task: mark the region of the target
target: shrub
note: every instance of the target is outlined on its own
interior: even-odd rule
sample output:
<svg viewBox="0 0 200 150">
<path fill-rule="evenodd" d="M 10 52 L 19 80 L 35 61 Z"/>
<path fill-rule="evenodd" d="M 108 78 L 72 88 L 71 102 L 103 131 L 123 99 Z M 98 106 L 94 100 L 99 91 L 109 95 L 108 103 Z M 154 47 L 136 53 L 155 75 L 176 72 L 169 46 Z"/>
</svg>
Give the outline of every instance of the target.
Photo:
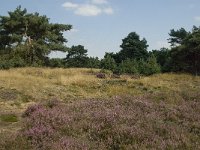
<svg viewBox="0 0 200 150">
<path fill-rule="evenodd" d="M 55 101 L 52 101 L 45 105 L 40 104 L 31 106 L 27 109 L 23 115 L 23 116 L 25 120 L 24 128 L 21 133 L 27 140 L 31 141 L 32 146 L 33 146 L 38 149 L 47 149 L 48 147 L 52 147 L 52 143 L 56 142 L 59 138 L 59 130 L 61 130 L 63 125 L 67 125 L 70 119 L 66 113 L 65 115 L 65 110 L 60 106 L 59 102 Z"/>
<path fill-rule="evenodd" d="M 106 77 L 107 76 L 103 73 L 99 73 L 95 76 L 98 78 L 105 79 Z"/>
<path fill-rule="evenodd" d="M 4 56 L 0 56 L 0 69 L 9 69 L 15 67 L 25 67 L 26 65 L 25 61 L 21 58 L 18 56 L 10 57 L 12 56 L 2 55 Z"/>
<path fill-rule="evenodd" d="M 47 106 L 50 108 L 52 108 L 58 105 L 59 105 L 59 101 L 56 99 L 51 99 L 53 100 L 50 100 L 47 102 Z"/>
<path fill-rule="evenodd" d="M 101 64 L 101 68 L 106 69 L 113 71 L 114 71 L 116 67 L 116 63 L 114 59 L 109 55 L 106 55 L 104 59 L 102 59 Z"/>
<path fill-rule="evenodd" d="M 88 150 L 88 149 L 87 145 L 82 142 L 77 140 L 73 138 L 62 137 L 59 141 L 52 146 L 54 148 L 52 149 L 65 150 Z"/>
<path fill-rule="evenodd" d="M 42 124 L 38 125 L 40 124 L 36 125 L 32 126 L 34 127 L 28 128 L 23 132 L 23 134 L 30 142 L 31 140 L 31 143 L 35 148 L 40 149 L 47 149 L 45 148 L 50 147 L 50 144 L 53 140 L 53 138 L 55 135 L 56 134 L 54 130 L 51 126 L 43 125 L 45 124 Z"/>
<path fill-rule="evenodd" d="M 54 67 L 52 68 L 57 67 L 59 68 L 64 67 L 64 60 L 59 58 L 53 58 L 49 60 L 49 64 L 47 65 L 50 67 Z"/>
<path fill-rule="evenodd" d="M 10 62 L 9 62 L 5 60 L 1 60 L 0 58 L 0 69 L 10 69 L 11 67 L 11 66 Z"/>
<path fill-rule="evenodd" d="M 160 73 L 161 69 L 160 65 L 158 64 L 155 56 L 153 54 L 152 56 L 148 58 L 145 69 L 144 74 L 147 75 L 151 75 L 156 73 Z"/>
<path fill-rule="evenodd" d="M 124 61 L 119 65 L 119 69 L 120 68 L 122 73 L 134 74 L 138 74 L 139 73 L 138 70 L 138 64 L 137 60 L 134 60 L 128 59 Z"/>
<path fill-rule="evenodd" d="M 101 73 L 110 75 L 111 73 L 112 75 L 112 71 L 105 69 L 101 69 L 100 72 Z"/>
<path fill-rule="evenodd" d="M 18 68 L 19 67 L 25 67 L 26 66 L 26 62 L 21 58 L 18 56 L 14 57 L 13 58 L 9 60 L 11 66 L 10 67 Z"/>
<path fill-rule="evenodd" d="M 32 149 L 60 149 L 58 150 L 70 149 L 74 150 L 79 149 L 112 149 L 110 150 L 119 149 L 197 149 L 200 145 L 200 125 L 200 116 L 199 101 L 185 101 L 177 105 L 171 106 L 164 102 L 156 103 L 148 98 L 146 97 L 131 97 L 127 96 L 121 97 L 117 96 L 111 99 L 106 99 L 102 100 L 98 99 L 93 99 L 78 101 L 66 104 L 58 102 L 50 108 L 47 104 L 40 104 L 29 107 L 26 111 L 24 118 L 24 124 L 22 129 L 19 133 L 18 137 L 22 137 L 31 144 Z M 16 143 L 16 147 L 18 148 L 20 143 Z"/>
<path fill-rule="evenodd" d="M 39 104 L 35 105 L 33 105 L 28 107 L 22 115 L 22 117 L 30 117 L 32 114 L 33 113 L 38 110 L 43 109 L 43 106 Z"/>
<path fill-rule="evenodd" d="M 141 60 L 140 59 L 138 63 L 139 65 L 138 69 L 140 74 L 146 75 L 150 75 L 158 73 L 160 73 L 161 69 L 159 64 L 157 62 L 156 57 L 152 55 L 152 56 L 147 59 L 147 61 Z"/>
</svg>

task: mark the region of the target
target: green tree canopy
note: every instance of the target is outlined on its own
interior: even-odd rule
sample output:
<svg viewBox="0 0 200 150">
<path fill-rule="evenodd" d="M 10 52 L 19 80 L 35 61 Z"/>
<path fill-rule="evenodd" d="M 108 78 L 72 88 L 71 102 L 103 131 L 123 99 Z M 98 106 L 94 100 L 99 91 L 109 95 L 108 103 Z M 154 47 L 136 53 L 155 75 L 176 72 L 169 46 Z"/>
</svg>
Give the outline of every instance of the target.
<svg viewBox="0 0 200 150">
<path fill-rule="evenodd" d="M 5 54 L 5 53 L 9 54 L 13 52 L 16 53 L 21 53 L 20 56 L 30 65 L 38 61 L 43 62 L 47 55 L 52 51 L 66 51 L 67 47 L 64 45 L 67 41 L 63 35 L 63 31 L 64 32 L 71 29 L 73 27 L 70 25 L 58 24 L 50 23 L 48 18 L 45 16 L 40 16 L 39 13 L 27 13 L 27 9 L 22 9 L 20 5 L 12 12 L 8 12 L 8 16 L 0 16 L 0 48 L 1 54 Z"/>
<path fill-rule="evenodd" d="M 180 28 L 182 29 L 176 30 L 172 29 L 169 34 L 170 36 L 169 40 L 168 38 L 170 44 L 174 47 L 175 46 L 177 46 L 183 43 L 186 37 L 188 36 L 189 32 L 187 32 L 184 28 Z"/>
<path fill-rule="evenodd" d="M 68 67 L 86 67 L 87 65 L 87 59 L 88 61 L 87 53 L 87 49 L 84 48 L 84 46 L 80 45 L 76 46 L 72 46 L 68 51 L 68 53 L 66 57 L 66 62 Z"/>
<path fill-rule="evenodd" d="M 127 37 L 122 40 L 122 43 L 120 47 L 123 49 L 118 53 L 119 57 L 121 57 L 121 60 L 132 59 L 138 59 L 136 60 L 142 59 L 146 59 L 148 57 L 148 53 L 147 49 L 148 47 L 146 39 L 144 38 L 141 40 L 139 35 L 137 33 L 133 32 L 129 33 Z"/>
<path fill-rule="evenodd" d="M 162 72 L 167 72 L 171 71 L 170 68 L 171 68 L 170 66 L 171 58 L 170 53 L 171 51 L 167 48 L 162 48 L 159 50 L 152 50 L 152 52 L 150 52 L 150 55 L 152 55 L 152 54 L 156 57 L 157 61 L 157 62 L 161 67 Z"/>
<path fill-rule="evenodd" d="M 171 52 L 172 62 L 173 67 L 172 70 L 175 71 L 180 71 L 189 72 L 195 74 L 200 74 L 200 26 L 199 28 L 194 26 L 192 30 L 192 32 L 187 32 L 187 36 L 186 36 L 183 38 L 181 43 L 178 44 L 181 44 L 177 46 L 173 48 L 172 48 Z M 176 36 L 172 36 L 175 37 L 176 39 Z M 176 31 L 179 32 L 179 31 L 180 30 Z M 178 36 L 177 37 L 178 39 Z"/>
<path fill-rule="evenodd" d="M 106 56 L 102 59 L 101 64 L 101 68 L 106 69 L 113 71 L 116 69 L 116 63 L 114 59 L 109 55 L 104 55 Z"/>
<path fill-rule="evenodd" d="M 79 45 L 77 46 L 72 46 L 68 51 L 68 53 L 66 57 L 68 59 L 73 58 L 77 58 L 77 59 L 82 57 L 86 57 L 87 55 L 87 50 L 83 47 L 85 46 Z"/>
</svg>

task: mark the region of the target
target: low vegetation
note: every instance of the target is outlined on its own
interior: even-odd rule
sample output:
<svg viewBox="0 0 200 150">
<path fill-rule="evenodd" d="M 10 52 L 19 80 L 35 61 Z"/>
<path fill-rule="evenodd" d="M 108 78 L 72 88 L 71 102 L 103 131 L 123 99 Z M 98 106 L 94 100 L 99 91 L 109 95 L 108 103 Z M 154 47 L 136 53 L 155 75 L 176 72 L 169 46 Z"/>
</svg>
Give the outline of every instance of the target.
<svg viewBox="0 0 200 150">
<path fill-rule="evenodd" d="M 2 120 L 0 121 L 7 122 L 17 122 L 18 120 L 16 115 L 14 114 L 1 114 L 0 119 Z"/>
<path fill-rule="evenodd" d="M 0 71 L 0 86 L 0 114 L 1 118 L 0 123 L 1 132 L 0 149 L 6 149 L 10 150 L 19 149 L 53 149 L 58 148 L 62 150 L 67 149 L 198 149 L 200 145 L 200 130 L 199 105 L 200 77 L 183 74 L 158 74 L 147 77 L 143 76 L 121 75 L 120 78 L 113 78 L 111 72 L 104 71 L 105 78 L 97 78 L 101 71 L 97 69 L 59 69 L 37 68 L 23 68 Z"/>
</svg>

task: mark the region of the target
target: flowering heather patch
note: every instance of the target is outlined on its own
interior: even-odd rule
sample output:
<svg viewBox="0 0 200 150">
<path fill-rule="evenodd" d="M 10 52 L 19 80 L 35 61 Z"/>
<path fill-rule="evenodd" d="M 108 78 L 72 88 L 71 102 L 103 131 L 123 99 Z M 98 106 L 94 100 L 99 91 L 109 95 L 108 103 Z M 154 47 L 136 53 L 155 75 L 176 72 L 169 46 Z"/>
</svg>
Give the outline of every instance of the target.
<svg viewBox="0 0 200 150">
<path fill-rule="evenodd" d="M 68 138 L 64 137 L 62 137 L 59 141 L 52 146 L 52 149 L 65 150 L 87 150 L 88 148 L 83 142 L 77 141 L 77 140 L 73 138 L 69 138 L 68 136 Z"/>
<path fill-rule="evenodd" d="M 40 104 L 29 107 L 24 114 L 24 124 L 23 129 L 18 133 L 24 137 L 31 145 L 31 149 L 56 149 L 63 150 L 67 149 L 74 150 L 85 149 L 83 150 L 92 149 L 114 149 L 112 150 L 121 149 L 200 149 L 200 101 L 183 101 L 177 105 L 171 105 L 164 102 L 157 103 L 147 97 L 131 97 L 127 96 L 121 97 L 116 97 L 109 99 L 89 99 L 66 104 L 61 102 L 56 101 L 53 105 L 45 104 Z"/>
<path fill-rule="evenodd" d="M 43 107 L 41 104 L 35 104 L 37 105 L 33 105 L 29 107 L 28 108 L 23 114 L 22 116 L 24 117 L 28 117 L 32 115 L 33 112 L 34 114 L 34 112 L 39 110 L 44 108 Z"/>
<path fill-rule="evenodd" d="M 103 73 L 99 73 L 95 76 L 98 78 L 105 79 L 106 77 L 107 76 Z"/>
</svg>

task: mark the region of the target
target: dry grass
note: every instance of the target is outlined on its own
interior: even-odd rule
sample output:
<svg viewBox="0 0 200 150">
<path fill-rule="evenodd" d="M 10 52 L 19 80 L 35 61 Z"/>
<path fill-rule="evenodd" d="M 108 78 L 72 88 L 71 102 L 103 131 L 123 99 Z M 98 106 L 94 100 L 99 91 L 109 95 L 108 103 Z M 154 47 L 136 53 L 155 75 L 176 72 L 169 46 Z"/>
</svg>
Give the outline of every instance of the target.
<svg viewBox="0 0 200 150">
<path fill-rule="evenodd" d="M 143 95 L 147 95 L 157 102 L 161 102 L 164 101 L 169 104 L 174 105 L 180 104 L 183 100 L 193 100 L 197 101 L 200 97 L 200 77 L 197 77 L 185 74 L 161 74 L 155 75 L 148 77 L 143 77 L 139 79 L 133 79 L 129 76 L 122 76 L 121 79 L 113 79 L 109 78 L 105 79 L 100 79 L 96 78 L 95 73 L 100 71 L 97 69 L 61 69 L 39 68 L 22 68 L 16 69 L 4 70 L 0 71 L 0 114 L 16 114 L 20 121 L 20 116 L 23 111 L 31 104 L 36 102 L 43 101 L 56 98 L 64 101 L 65 102 L 70 102 L 76 100 L 95 98 L 107 98 L 115 96 L 132 95 L 132 96 Z M 18 129 L 17 123 L 12 123 L 8 124 L 0 121 L 0 127 L 1 131 L 7 130 L 11 130 Z"/>
</svg>

